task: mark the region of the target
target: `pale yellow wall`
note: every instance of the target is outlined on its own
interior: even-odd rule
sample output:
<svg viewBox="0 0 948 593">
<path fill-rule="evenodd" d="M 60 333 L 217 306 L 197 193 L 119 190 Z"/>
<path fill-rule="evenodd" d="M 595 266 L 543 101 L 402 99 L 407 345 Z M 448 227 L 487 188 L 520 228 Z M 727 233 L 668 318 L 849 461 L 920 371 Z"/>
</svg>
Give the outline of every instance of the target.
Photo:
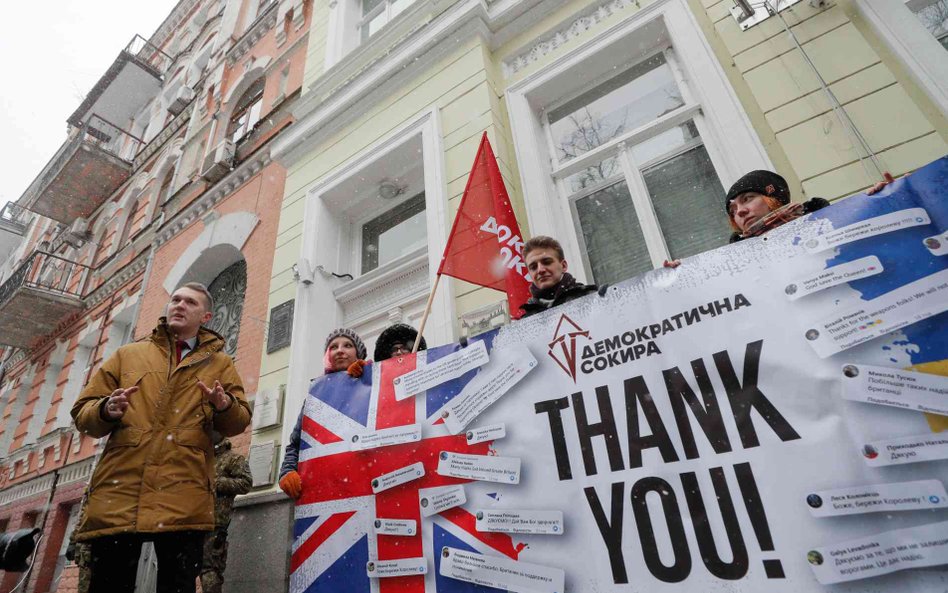
<svg viewBox="0 0 948 593">
<path fill-rule="evenodd" d="M 479 38 L 464 40 L 449 54 L 311 151 L 288 170 L 270 291 L 271 306 L 295 297 L 296 286 L 290 268 L 300 255 L 305 193 L 314 183 L 403 124 L 434 106 L 440 108 L 449 214 L 448 226 L 459 203 L 482 131 L 488 132 L 523 232 L 530 237 L 504 97 L 507 87 L 540 70 L 653 2 L 642 0 L 617 10 L 509 78 L 504 78 L 502 63 L 535 44 L 535 40 L 571 21 L 592 1 L 574 0 L 555 10 L 493 52 Z M 830 110 L 817 82 L 775 17 L 742 33 L 727 10 L 733 0 L 686 0 L 777 170 L 790 180 L 795 196 L 836 198 L 856 192 L 870 184 L 851 140 Z M 821 12 L 802 2 L 784 14 L 819 69 L 889 171 L 896 175 L 908 172 L 948 152 L 948 131 L 943 117 L 865 23 L 856 16 L 850 0 L 844 0 Z M 309 41 L 304 92 L 324 74 L 329 3 L 316 2 Z M 455 281 L 456 308 L 459 315 L 503 298 L 502 294 Z M 260 388 L 274 387 L 286 381 L 290 349 L 263 356 Z M 254 439 L 279 438 L 279 430 Z"/>
<path fill-rule="evenodd" d="M 785 31 L 779 19 L 773 17 L 743 32 L 729 12 L 731 0 L 688 0 L 692 8 L 778 170 L 791 180 L 800 196 L 843 197 L 863 189 L 872 182 L 858 158 L 864 154 L 854 138 L 833 113 L 818 80 Z M 897 177 L 948 153 L 948 130 L 942 117 L 888 52 L 869 26 L 854 16 L 852 1 L 833 4 L 827 9 L 816 9 L 804 1 L 781 13 L 822 75 L 885 168 Z"/>
</svg>

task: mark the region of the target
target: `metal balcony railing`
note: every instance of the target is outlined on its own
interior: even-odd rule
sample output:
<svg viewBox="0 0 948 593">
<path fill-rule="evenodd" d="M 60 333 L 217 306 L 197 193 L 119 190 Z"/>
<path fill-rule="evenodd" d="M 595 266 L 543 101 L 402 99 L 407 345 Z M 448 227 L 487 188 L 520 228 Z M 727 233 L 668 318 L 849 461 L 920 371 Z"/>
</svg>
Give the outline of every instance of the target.
<svg viewBox="0 0 948 593">
<path fill-rule="evenodd" d="M 35 186 L 42 191 L 61 173 L 67 162 L 74 157 L 75 151 L 73 147 L 83 143 L 98 147 L 102 150 L 131 164 L 135 155 L 143 143 L 140 139 L 97 115 L 93 114 L 86 122 L 81 125 L 72 139 L 67 142 L 68 146 L 61 150 L 47 166 Z"/>
<path fill-rule="evenodd" d="M 151 69 L 160 76 L 164 76 L 167 72 L 173 62 L 173 58 L 161 50 L 139 35 L 136 34 L 127 46 L 124 51 L 134 57 L 138 63 Z"/>
<path fill-rule="evenodd" d="M 27 288 L 38 289 L 60 295 L 81 298 L 81 275 L 88 266 L 68 260 L 56 255 L 40 251 L 36 251 L 19 266 L 0 286 L 0 308 L 1 310 L 20 289 Z"/>
<path fill-rule="evenodd" d="M 131 163 L 143 144 L 142 140 L 94 113 L 84 125 L 82 130 L 83 140 L 97 146 L 105 151 L 126 161 Z"/>
</svg>

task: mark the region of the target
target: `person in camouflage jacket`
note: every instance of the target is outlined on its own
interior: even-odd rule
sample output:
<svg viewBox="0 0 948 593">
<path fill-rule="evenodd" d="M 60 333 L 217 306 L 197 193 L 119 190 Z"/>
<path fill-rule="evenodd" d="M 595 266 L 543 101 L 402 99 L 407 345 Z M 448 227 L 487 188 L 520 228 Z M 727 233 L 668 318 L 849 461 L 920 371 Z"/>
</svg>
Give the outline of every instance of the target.
<svg viewBox="0 0 948 593">
<path fill-rule="evenodd" d="M 248 462 L 244 456 L 234 452 L 228 439 L 215 432 L 214 436 L 215 440 L 215 529 L 207 534 L 204 545 L 201 585 L 203 593 L 221 593 L 223 584 L 227 558 L 227 534 L 232 514 L 235 495 L 249 493 L 253 482 Z"/>
<path fill-rule="evenodd" d="M 78 578 L 77 593 L 88 593 L 91 576 L 91 552 L 90 545 L 86 542 L 77 542 L 76 537 L 78 530 L 78 526 L 85 519 L 86 506 L 88 498 L 88 486 L 82 496 L 79 508 L 76 524 L 76 528 L 72 530 L 67 548 L 66 555 L 67 560 L 74 562 L 78 568 Z"/>
</svg>

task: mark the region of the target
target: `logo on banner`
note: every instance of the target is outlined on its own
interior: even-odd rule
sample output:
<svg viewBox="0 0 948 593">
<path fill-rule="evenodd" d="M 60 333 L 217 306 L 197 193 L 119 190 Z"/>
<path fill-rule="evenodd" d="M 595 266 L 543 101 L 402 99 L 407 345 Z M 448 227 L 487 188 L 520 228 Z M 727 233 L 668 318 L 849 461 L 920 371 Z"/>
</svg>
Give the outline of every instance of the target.
<svg viewBox="0 0 948 593">
<path fill-rule="evenodd" d="M 548 354 L 575 382 L 576 378 L 578 349 L 576 341 L 579 336 L 589 339 L 589 332 L 581 327 L 565 314 L 562 314 L 555 331 L 553 340 L 549 345 Z"/>
</svg>

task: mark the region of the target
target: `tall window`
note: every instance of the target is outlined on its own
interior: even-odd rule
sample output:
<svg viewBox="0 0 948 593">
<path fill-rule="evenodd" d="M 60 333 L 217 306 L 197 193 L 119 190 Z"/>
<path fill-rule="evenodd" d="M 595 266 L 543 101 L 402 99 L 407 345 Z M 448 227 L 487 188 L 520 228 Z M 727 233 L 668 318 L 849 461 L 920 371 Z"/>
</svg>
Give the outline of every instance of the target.
<svg viewBox="0 0 948 593">
<path fill-rule="evenodd" d="M 363 274 L 382 266 L 427 244 L 427 232 L 425 210 L 425 194 L 422 192 L 410 198 L 379 216 L 362 225 L 362 265 L 361 270 Z"/>
<path fill-rule="evenodd" d="M 162 180 L 158 195 L 159 199 L 159 204 L 164 204 L 171 196 L 172 183 L 174 175 L 174 167 L 171 165 Z"/>
<path fill-rule="evenodd" d="M 948 0 L 907 0 L 906 5 L 939 42 L 942 46 L 948 49 Z"/>
<path fill-rule="evenodd" d="M 395 17 L 413 3 L 415 0 L 362 0 L 362 20 L 360 26 L 361 41 L 364 41 L 377 32 Z"/>
<path fill-rule="evenodd" d="M 214 299 L 213 317 L 207 326 L 222 335 L 225 340 L 225 353 L 236 357 L 239 332 L 245 293 L 247 284 L 246 261 L 242 259 L 227 268 L 209 285 L 208 289 Z"/>
<path fill-rule="evenodd" d="M 255 125 L 259 122 L 262 108 L 265 79 L 261 78 L 252 84 L 250 88 L 243 94 L 236 105 L 230 120 L 227 134 L 235 143 L 239 141 L 252 131 Z"/>
<path fill-rule="evenodd" d="M 546 112 L 545 124 L 553 165 L 553 174 L 561 195 L 568 201 L 587 269 L 599 284 L 622 280 L 655 267 L 664 259 L 685 257 L 725 244 L 730 231 L 720 206 L 724 190 L 706 150 L 697 123 L 701 110 L 687 100 L 683 81 L 674 64 L 674 52 L 669 47 L 653 53 L 631 67 L 602 79 L 580 94 L 554 104 Z"/>
</svg>

